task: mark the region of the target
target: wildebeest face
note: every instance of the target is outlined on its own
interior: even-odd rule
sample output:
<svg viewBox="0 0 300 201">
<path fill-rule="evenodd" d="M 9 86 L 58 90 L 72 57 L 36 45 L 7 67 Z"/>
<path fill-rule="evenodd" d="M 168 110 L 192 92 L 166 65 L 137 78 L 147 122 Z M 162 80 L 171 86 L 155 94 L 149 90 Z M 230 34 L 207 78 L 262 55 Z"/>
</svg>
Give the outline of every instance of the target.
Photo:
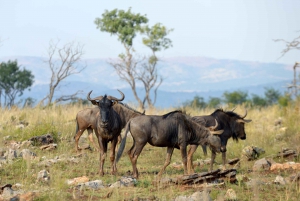
<svg viewBox="0 0 300 201">
<path fill-rule="evenodd" d="M 100 115 L 101 121 L 100 126 L 103 127 L 107 127 L 108 125 L 108 123 L 110 115 L 111 108 L 113 104 L 114 103 L 110 100 L 106 98 L 108 97 L 104 96 L 103 99 L 101 99 L 98 103 L 98 105 L 100 109 Z"/>
<path fill-rule="evenodd" d="M 236 137 L 242 139 L 240 140 L 244 140 L 246 139 L 245 124 L 246 123 L 250 122 L 251 120 L 238 119 L 236 120 L 235 121 L 234 129 L 234 133 Z"/>
</svg>

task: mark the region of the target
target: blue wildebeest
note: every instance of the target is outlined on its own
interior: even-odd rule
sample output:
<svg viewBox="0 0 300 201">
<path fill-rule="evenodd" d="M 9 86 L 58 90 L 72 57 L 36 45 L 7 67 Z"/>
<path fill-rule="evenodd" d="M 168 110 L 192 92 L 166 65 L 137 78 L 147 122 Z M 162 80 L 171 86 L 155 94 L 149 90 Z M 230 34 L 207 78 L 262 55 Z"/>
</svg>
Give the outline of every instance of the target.
<svg viewBox="0 0 300 201">
<path fill-rule="evenodd" d="M 155 115 L 146 115 L 133 118 L 126 124 L 125 137 L 123 138 L 118 151 L 116 162 L 120 159 L 124 149 L 128 132 L 130 132 L 133 138 L 133 144 L 128 152 L 133 168 L 133 176 L 138 178 L 138 171 L 136 166 L 137 160 L 144 146 L 148 143 L 153 146 L 160 147 L 167 147 L 167 156 L 164 164 L 158 175 L 160 177 L 166 168 L 170 163 L 171 158 L 174 148 L 180 149 L 183 163 L 184 165 L 184 173 L 187 174 L 187 153 L 186 149 L 187 145 L 192 144 L 198 145 L 210 143 L 210 139 L 217 138 L 219 141 L 215 148 L 220 149 L 221 144 L 219 138 L 212 135 L 213 134 L 219 134 L 224 131 L 213 131 L 217 125 L 213 126 L 209 129 L 194 122 L 191 117 L 179 111 L 174 111 L 161 116 Z"/>
<path fill-rule="evenodd" d="M 86 129 L 88 132 L 88 136 L 89 140 L 98 151 L 99 151 L 93 139 L 93 129 L 97 137 L 97 119 L 100 115 L 100 111 L 98 107 L 94 107 L 96 108 L 87 108 L 82 110 L 77 113 L 76 118 L 76 133 L 74 137 L 75 141 L 75 149 L 79 151 L 80 150 L 81 150 L 78 145 L 78 142 L 81 136 Z M 123 129 L 128 121 L 135 116 L 144 115 L 144 113 L 141 113 L 124 104 L 120 102 L 115 101 L 113 105 L 113 108 L 116 113 L 119 114 L 121 122 L 121 128 Z M 119 138 L 118 140 L 120 143 L 121 139 L 121 135 L 119 135 Z"/>
<path fill-rule="evenodd" d="M 119 114 L 113 109 L 113 105 L 120 101 L 124 100 L 125 96 L 120 90 L 122 97 L 118 99 L 112 96 L 101 96 L 91 99 L 89 95 L 93 92 L 91 91 L 87 94 L 87 99 L 94 105 L 98 105 L 99 114 L 96 119 L 96 128 L 97 132 L 96 133 L 98 140 L 100 151 L 100 166 L 99 171 L 100 175 L 104 175 L 103 167 L 106 156 L 108 142 L 111 142 L 110 152 L 111 170 L 111 174 L 115 174 L 117 171 L 115 160 L 115 148 L 117 144 L 119 135 L 120 135 L 122 127 L 122 123 Z"/>
<path fill-rule="evenodd" d="M 226 168 L 225 164 L 226 162 L 226 147 L 228 139 L 232 137 L 236 142 L 238 139 L 245 140 L 246 138 L 245 128 L 244 124 L 252 121 L 244 119 L 247 115 L 247 109 L 242 117 L 236 113 L 232 111 L 223 111 L 223 109 L 216 109 L 212 114 L 203 116 L 196 116 L 191 118 L 200 125 L 207 127 L 209 127 L 215 124 L 215 120 L 217 120 L 218 124 L 217 130 L 224 130 L 224 132 L 219 136 L 221 140 L 221 144 L 222 160 L 223 168 Z M 188 163 L 191 168 L 190 172 L 193 173 L 194 171 L 192 164 L 192 157 L 198 146 L 199 145 L 191 145 L 188 154 Z M 213 168 L 213 164 L 217 153 L 213 150 L 212 151 L 210 169 L 211 171 Z M 206 150 L 206 146 L 202 146 L 205 155 Z"/>
</svg>

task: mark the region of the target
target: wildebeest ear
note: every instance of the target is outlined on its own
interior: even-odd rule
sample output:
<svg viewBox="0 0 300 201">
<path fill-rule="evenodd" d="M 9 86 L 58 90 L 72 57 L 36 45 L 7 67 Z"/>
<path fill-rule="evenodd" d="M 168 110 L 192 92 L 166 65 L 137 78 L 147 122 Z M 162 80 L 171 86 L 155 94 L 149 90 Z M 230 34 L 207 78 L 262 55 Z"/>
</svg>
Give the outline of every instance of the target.
<svg viewBox="0 0 300 201">
<path fill-rule="evenodd" d="M 240 119 L 235 120 L 239 123 L 248 123 L 252 121 L 253 120 Z"/>
<path fill-rule="evenodd" d="M 118 103 L 118 101 L 113 101 L 112 105 L 114 105 Z"/>
<path fill-rule="evenodd" d="M 219 130 L 215 131 L 211 131 L 209 132 L 213 135 L 219 135 L 223 133 L 225 131 L 223 130 Z"/>
<path fill-rule="evenodd" d="M 98 105 L 97 101 L 93 100 L 91 100 L 91 103 L 94 105 Z"/>
</svg>

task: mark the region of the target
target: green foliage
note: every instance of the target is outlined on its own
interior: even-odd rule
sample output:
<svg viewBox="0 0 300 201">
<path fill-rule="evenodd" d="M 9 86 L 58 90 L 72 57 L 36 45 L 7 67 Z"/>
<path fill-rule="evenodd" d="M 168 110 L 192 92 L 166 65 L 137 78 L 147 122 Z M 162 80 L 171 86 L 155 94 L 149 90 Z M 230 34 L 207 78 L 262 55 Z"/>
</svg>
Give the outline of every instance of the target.
<svg viewBox="0 0 300 201">
<path fill-rule="evenodd" d="M 165 37 L 174 29 L 172 29 L 168 30 L 167 28 L 159 23 L 158 23 L 151 27 L 151 28 L 147 26 L 143 27 L 143 28 L 141 31 L 148 37 L 143 37 L 143 44 L 150 48 L 153 52 L 159 51 L 162 49 L 167 49 L 172 46 L 172 41 L 168 38 Z"/>
<path fill-rule="evenodd" d="M 229 93 L 231 92 L 224 92 L 223 97 L 224 95 L 225 101 L 224 99 L 225 103 L 230 104 L 241 104 L 247 101 L 248 92 L 247 94 L 247 92 L 243 92 L 243 91 L 238 90 L 236 91 Z"/>
<path fill-rule="evenodd" d="M 281 95 L 281 93 L 277 90 L 276 90 L 273 88 L 265 88 L 265 94 L 264 92 L 266 100 L 266 101 L 268 105 L 272 105 L 276 103 L 277 103 L 278 100 Z"/>
<path fill-rule="evenodd" d="M 253 94 L 252 97 L 251 102 L 252 100 L 252 105 L 257 106 L 267 106 L 267 102 L 266 99 L 263 98 L 255 94 Z"/>
<path fill-rule="evenodd" d="M 210 97 L 208 101 L 207 106 L 211 108 L 216 108 L 220 107 L 220 106 L 222 102 L 223 101 L 219 98 L 215 97 Z"/>
<path fill-rule="evenodd" d="M 118 40 L 123 44 L 128 46 L 132 46 L 133 44 L 133 40 L 136 36 L 136 33 L 140 31 L 141 29 L 141 25 L 147 23 L 148 21 L 147 17 L 139 14 L 135 14 L 131 12 L 131 8 L 130 7 L 127 11 L 115 9 L 111 11 L 106 10 L 102 15 L 102 18 L 96 18 L 94 22 L 97 26 L 98 29 L 103 32 L 107 32 L 111 34 L 112 35 L 116 35 L 118 36 Z"/>
<path fill-rule="evenodd" d="M 284 107 L 288 106 L 289 102 L 291 102 L 292 99 L 291 99 L 290 95 L 286 94 L 284 95 L 279 97 L 278 99 L 278 103 L 280 106 L 284 106 Z"/>
<path fill-rule="evenodd" d="M 204 100 L 204 98 L 197 95 L 196 95 L 192 101 L 187 101 L 182 105 L 186 106 L 184 107 L 189 106 L 193 108 L 205 108 L 207 105 Z"/>
<path fill-rule="evenodd" d="M 21 70 L 19 66 L 18 65 L 17 61 L 8 61 L 7 63 L 3 62 L 0 65 L 0 85 L 1 95 L 4 95 L 4 106 L 6 106 L 10 107 L 14 105 L 14 101 L 17 95 L 20 96 L 22 95 L 24 90 L 32 86 L 34 79 L 34 77 L 31 72 L 25 69 Z M 2 97 L 0 97 L 1 101 Z"/>
</svg>

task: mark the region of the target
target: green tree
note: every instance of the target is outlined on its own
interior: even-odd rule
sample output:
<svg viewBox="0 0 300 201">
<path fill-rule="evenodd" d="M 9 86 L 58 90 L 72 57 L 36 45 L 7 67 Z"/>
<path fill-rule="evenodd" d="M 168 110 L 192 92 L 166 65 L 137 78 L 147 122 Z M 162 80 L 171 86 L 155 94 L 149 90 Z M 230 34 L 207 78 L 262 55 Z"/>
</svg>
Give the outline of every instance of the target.
<svg viewBox="0 0 300 201">
<path fill-rule="evenodd" d="M 278 102 L 278 100 L 281 95 L 281 93 L 279 91 L 272 88 L 265 88 L 265 94 L 264 92 L 266 99 L 266 101 L 268 105 L 272 105 Z"/>
<path fill-rule="evenodd" d="M 157 68 L 156 68 L 158 60 L 156 52 L 169 48 L 171 45 L 171 40 L 165 37 L 172 30 L 168 30 L 159 23 L 150 28 L 147 24 L 149 19 L 145 15 L 137 14 L 131 12 L 131 7 L 127 11 L 115 9 L 111 11 L 106 11 L 102 14 L 102 18 L 96 18 L 94 21 L 100 31 L 109 33 L 112 35 L 116 35 L 125 49 L 125 53 L 120 53 L 117 60 L 110 61 L 110 63 L 120 78 L 129 84 L 136 100 L 137 100 L 140 108 L 145 108 L 145 101 L 151 107 L 155 103 L 156 97 L 156 92 L 163 80 L 158 75 Z M 144 34 L 143 40 L 143 44 L 151 49 L 152 55 L 148 57 L 139 57 L 135 52 L 133 42 L 137 35 L 138 34 Z M 137 93 L 136 86 L 137 88 L 138 81 L 142 82 L 145 92 L 144 98 L 140 98 Z M 154 90 L 154 99 L 150 98 L 150 90 Z"/>
<path fill-rule="evenodd" d="M 231 92 L 224 92 L 224 95 L 223 93 L 225 103 L 230 104 L 241 104 L 247 101 L 247 99 L 248 93 L 246 92 L 242 92 L 244 91 L 236 90 L 238 91 L 234 91 L 230 93 Z"/>
<path fill-rule="evenodd" d="M 2 62 L 0 65 L 0 104 L 2 107 L 2 99 L 4 99 L 4 101 L 3 106 L 8 107 L 14 106 L 14 102 L 17 95 L 20 96 L 22 95 L 24 90 L 30 88 L 32 85 L 34 81 L 34 77 L 31 72 L 31 71 L 24 69 L 20 69 L 16 60 L 14 61 Z"/>
<path fill-rule="evenodd" d="M 167 49 L 172 46 L 172 42 L 169 38 L 165 37 L 173 30 L 169 30 L 164 26 L 158 23 L 151 27 L 147 26 L 142 28 L 141 32 L 146 35 L 143 39 L 143 44 L 151 49 L 152 55 L 147 58 L 143 64 L 140 72 L 137 76 L 137 79 L 143 83 L 145 91 L 145 96 L 143 102 L 147 101 L 147 103 L 150 108 L 153 107 L 156 101 L 157 91 L 158 88 L 161 84 L 163 80 L 161 76 L 160 78 L 157 71 L 157 64 L 159 60 L 155 52 L 161 51 L 163 49 Z M 154 93 L 154 97 L 152 100 L 150 97 L 150 93 L 153 88 Z"/>
<path fill-rule="evenodd" d="M 182 105 L 187 106 L 194 108 L 205 108 L 207 105 L 205 101 L 204 102 L 204 98 L 197 95 L 192 99 L 194 100 L 188 101 L 187 101 Z"/>
<path fill-rule="evenodd" d="M 267 103 L 266 99 L 263 98 L 255 94 L 252 95 L 252 99 L 251 101 L 253 106 L 266 106 L 267 104 Z"/>
<path fill-rule="evenodd" d="M 278 100 L 279 105 L 284 106 L 288 106 L 289 103 L 292 99 L 290 95 L 289 94 L 285 94 L 285 95 L 279 97 Z"/>
<path fill-rule="evenodd" d="M 216 97 L 209 97 L 209 99 L 207 105 L 207 106 L 211 108 L 215 108 L 220 107 L 220 106 L 222 102 L 222 100 L 220 98 Z"/>
</svg>

